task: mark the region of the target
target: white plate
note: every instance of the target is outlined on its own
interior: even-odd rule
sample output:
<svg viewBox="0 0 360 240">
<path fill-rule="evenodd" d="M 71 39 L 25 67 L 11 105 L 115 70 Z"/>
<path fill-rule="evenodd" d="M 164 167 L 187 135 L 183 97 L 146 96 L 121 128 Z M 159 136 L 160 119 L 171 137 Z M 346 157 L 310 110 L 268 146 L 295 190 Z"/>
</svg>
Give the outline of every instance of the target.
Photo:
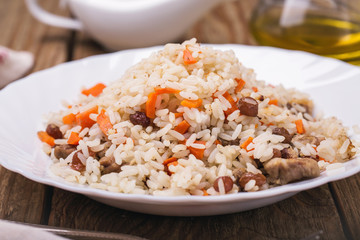
<svg viewBox="0 0 360 240">
<path fill-rule="evenodd" d="M 331 173 L 323 173 L 317 178 L 290 184 L 259 192 L 234 194 L 222 196 L 203 197 L 199 196 L 161 197 L 114 193 L 68 183 L 58 177 L 51 176 L 48 171 L 48 167 L 51 161 L 41 150 L 41 144 L 37 138 L 36 132 L 44 128 L 42 118 L 43 114 L 61 109 L 61 100 L 65 99 L 70 102 L 76 98 L 81 86 L 90 86 L 98 82 L 109 82 L 118 79 L 127 68 L 161 47 L 131 50 L 86 58 L 82 60 L 61 64 L 55 67 L 35 73 L 6 87 L 0 91 L 0 110 L 1 114 L 0 123 L 0 164 L 10 170 L 21 174 L 34 181 L 85 195 L 106 204 L 120 208 L 138 212 L 163 215 L 186 216 L 194 216 L 223 214 L 243 211 L 271 204 L 291 196 L 298 192 L 316 187 L 331 181 L 342 179 L 358 173 L 360 169 L 360 157 L 345 163 L 343 168 Z M 339 117 L 348 127 L 360 123 L 360 112 L 352 109 L 358 101 L 360 85 L 360 68 L 335 60 L 321 57 L 303 52 L 291 51 L 265 47 L 253 47 L 237 45 L 213 45 L 223 50 L 233 49 L 243 64 L 254 69 L 258 74 L 258 78 L 274 84 L 282 83 L 287 87 L 296 87 L 311 94 L 317 106 L 327 114 Z"/>
</svg>

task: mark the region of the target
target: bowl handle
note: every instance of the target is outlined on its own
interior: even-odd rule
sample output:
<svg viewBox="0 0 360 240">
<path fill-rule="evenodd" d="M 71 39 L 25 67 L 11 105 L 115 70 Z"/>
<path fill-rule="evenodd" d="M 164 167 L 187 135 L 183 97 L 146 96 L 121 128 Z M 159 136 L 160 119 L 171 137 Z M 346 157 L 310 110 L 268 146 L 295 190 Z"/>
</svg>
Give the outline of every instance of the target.
<svg viewBox="0 0 360 240">
<path fill-rule="evenodd" d="M 81 22 L 78 20 L 73 19 L 56 15 L 48 12 L 39 6 L 37 0 L 25 0 L 28 9 L 33 16 L 39 21 L 52 26 L 65 28 L 77 30 L 83 30 L 83 26 Z"/>
</svg>

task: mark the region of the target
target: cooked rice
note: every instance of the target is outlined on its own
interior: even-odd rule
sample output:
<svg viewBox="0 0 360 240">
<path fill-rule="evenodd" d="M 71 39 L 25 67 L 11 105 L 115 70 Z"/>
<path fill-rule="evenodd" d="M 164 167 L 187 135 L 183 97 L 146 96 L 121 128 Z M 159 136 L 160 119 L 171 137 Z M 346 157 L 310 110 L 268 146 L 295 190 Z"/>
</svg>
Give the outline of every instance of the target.
<svg viewBox="0 0 360 240">
<path fill-rule="evenodd" d="M 242 187 L 234 172 L 238 169 L 245 169 L 246 173 L 268 176 L 262 165 L 274 158 L 275 149 L 279 151 L 291 147 L 299 157 L 306 156 L 317 160 L 320 170 L 339 168 L 340 163 L 349 160 L 358 151 L 346 134 L 347 130 L 337 118 L 324 118 L 311 116 L 312 103 L 307 95 L 292 89 L 285 89 L 281 86 L 272 86 L 256 79 L 254 71 L 243 66 L 237 59 L 231 50 L 223 52 L 207 46 L 201 48 L 194 38 L 181 44 L 167 44 L 162 51 L 154 53 L 131 68 L 117 81 L 106 87 L 98 97 L 80 95 L 80 99 L 69 108 L 54 114 L 49 114 L 48 122 L 57 125 L 65 138 L 55 140 L 56 145 L 66 145 L 71 132 L 77 132 L 82 139 L 76 147 L 81 162 L 86 168 L 78 171 L 72 168 L 75 151 L 64 159 L 55 157 L 54 151 L 46 143 L 44 148 L 54 161 L 50 169 L 57 175 L 69 181 L 113 192 L 140 194 L 150 194 L 159 196 L 180 195 L 218 195 L 235 193 L 241 191 L 257 191 L 278 185 L 269 181 L 261 185 L 252 177 Z M 98 105 L 99 111 L 104 108 L 112 126 L 105 136 L 97 122 L 87 129 L 76 124 L 63 124 L 62 118 L 70 113 L 77 114 Z M 130 115 L 138 111 L 143 112 L 149 95 L 158 87 L 176 89 L 181 92 L 174 94 L 162 94 L 157 97 L 155 117 L 150 126 L 135 125 L 130 119 Z M 274 127 L 284 128 L 292 135 L 300 135 L 295 122 L 298 118 L 302 121 L 305 131 L 303 135 L 322 139 L 318 145 L 295 140 L 290 144 L 284 142 L 284 136 L 273 134 Z M 227 115 L 226 112 L 233 107 L 231 101 L 237 102 L 242 97 L 251 97 L 259 102 L 257 118 L 241 114 L 240 109 L 235 109 Z M 119 168 L 119 172 L 103 173 L 108 166 L 100 160 L 104 157 L 113 158 Z M 181 106 L 180 102 L 185 99 L 192 100 L 202 99 L 202 106 L 195 108 Z M 229 176 L 234 183 L 230 191 L 222 179 L 218 180 L 218 190 L 213 186 L 216 179 L 222 176 Z M 196 59 L 196 63 L 184 64 L 183 53 L 187 48 Z M 184 120 L 190 125 L 184 135 L 173 129 Z M 235 91 L 239 79 L 245 80 L 245 85 L 239 92 Z M 164 161 L 172 157 L 178 158 L 174 164 L 163 165 Z M 203 158 L 197 159 L 193 151 L 203 151 Z M 92 113 L 89 117 L 96 122 L 99 113 Z M 253 139 L 247 146 L 243 145 L 249 138 Z M 175 113 L 184 113 L 176 118 Z M 225 97 L 227 92 L 232 99 Z M 275 98 L 277 103 L 272 103 Z"/>
</svg>

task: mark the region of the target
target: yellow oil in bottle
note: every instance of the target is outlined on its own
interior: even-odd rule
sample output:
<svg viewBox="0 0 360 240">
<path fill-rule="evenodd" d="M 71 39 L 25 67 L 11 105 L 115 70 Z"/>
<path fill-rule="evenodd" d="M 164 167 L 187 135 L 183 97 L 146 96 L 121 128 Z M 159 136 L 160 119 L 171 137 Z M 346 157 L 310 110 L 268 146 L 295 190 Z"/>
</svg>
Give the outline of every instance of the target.
<svg viewBox="0 0 360 240">
<path fill-rule="evenodd" d="M 301 23 L 286 27 L 280 25 L 281 8 L 273 8 L 266 11 L 252 19 L 251 26 L 252 33 L 259 44 L 264 45 L 306 51 L 325 56 L 339 59 L 355 65 L 360 65 L 360 20 L 357 22 L 353 21 L 348 21 L 333 17 L 321 16 L 310 13 L 306 15 Z"/>
</svg>

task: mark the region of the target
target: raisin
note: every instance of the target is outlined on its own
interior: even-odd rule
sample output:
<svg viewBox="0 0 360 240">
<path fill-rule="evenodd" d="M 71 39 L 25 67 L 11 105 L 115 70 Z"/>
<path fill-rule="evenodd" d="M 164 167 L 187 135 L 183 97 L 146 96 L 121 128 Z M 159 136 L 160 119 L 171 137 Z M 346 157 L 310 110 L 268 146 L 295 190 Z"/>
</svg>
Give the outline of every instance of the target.
<svg viewBox="0 0 360 240">
<path fill-rule="evenodd" d="M 75 170 L 80 172 L 85 170 L 86 167 L 85 166 L 82 162 L 79 157 L 79 154 L 82 154 L 81 151 L 77 151 L 73 156 L 72 161 L 70 165 L 71 168 Z"/>
<path fill-rule="evenodd" d="M 256 117 L 258 113 L 258 103 L 254 98 L 248 97 L 243 97 L 239 100 L 238 105 L 238 107 L 240 111 L 241 114 L 244 115 L 252 117 Z"/>
<path fill-rule="evenodd" d="M 277 127 L 272 130 L 272 134 L 276 135 L 280 135 L 285 137 L 285 139 L 281 142 L 284 143 L 290 143 L 292 139 L 292 135 L 283 127 L 279 128 L 280 127 Z"/>
<path fill-rule="evenodd" d="M 228 176 L 220 176 L 222 177 L 218 177 L 214 182 L 213 186 L 216 191 L 219 192 L 219 187 L 218 183 L 221 178 L 222 180 L 224 185 L 225 193 L 226 193 L 232 190 L 233 186 L 233 180 Z"/>
<path fill-rule="evenodd" d="M 137 111 L 136 113 L 132 114 L 130 114 L 130 122 L 134 124 L 135 125 L 141 125 L 145 128 L 150 125 L 150 120 L 146 115 L 144 112 Z"/>
<path fill-rule="evenodd" d="M 46 129 L 46 133 L 55 139 L 62 139 L 63 137 L 63 135 L 59 128 L 59 127 L 54 124 L 49 124 Z"/>
<path fill-rule="evenodd" d="M 68 144 L 63 144 L 65 145 L 61 145 L 55 146 L 54 150 L 54 154 L 57 159 L 63 158 L 64 159 L 74 151 L 76 150 L 76 146 Z"/>
</svg>

